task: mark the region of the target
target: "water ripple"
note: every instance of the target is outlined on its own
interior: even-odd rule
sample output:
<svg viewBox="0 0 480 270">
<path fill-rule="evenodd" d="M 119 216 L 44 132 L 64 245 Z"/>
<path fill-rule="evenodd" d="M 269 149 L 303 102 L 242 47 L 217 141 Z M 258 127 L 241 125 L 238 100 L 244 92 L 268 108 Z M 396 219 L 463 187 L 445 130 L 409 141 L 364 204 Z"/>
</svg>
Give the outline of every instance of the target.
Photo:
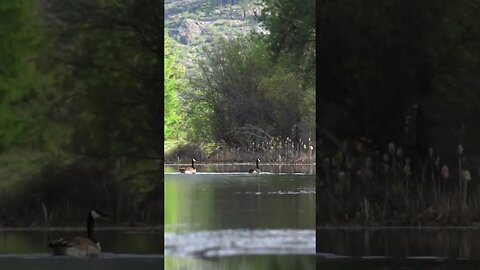
<svg viewBox="0 0 480 270">
<path fill-rule="evenodd" d="M 281 191 L 263 192 L 250 192 L 246 191 L 248 192 L 235 192 L 235 194 L 240 194 L 259 195 L 266 195 L 264 194 L 273 195 L 293 195 L 310 194 L 314 194 L 317 192 L 313 191 Z"/>
<path fill-rule="evenodd" d="M 255 176 L 259 176 L 256 174 L 252 174 L 248 172 L 198 172 L 194 175 L 219 175 L 248 176 L 246 175 Z M 262 172 L 258 175 L 297 175 L 301 176 L 308 175 L 310 174 L 302 173 L 278 173 L 266 172 Z M 193 175 L 178 172 L 164 172 L 164 175 L 176 175 L 195 176 Z"/>
<path fill-rule="evenodd" d="M 210 257 L 240 255 L 291 254 L 315 254 L 315 230 L 241 230 L 227 230 L 203 231 L 184 233 L 165 233 L 164 237 L 165 241 L 165 255 L 176 256 L 193 256 Z"/>
<path fill-rule="evenodd" d="M 83 258 L 78 258 L 66 256 L 55 256 L 50 253 L 13 253 L 11 254 L 0 254 L 0 259 L 10 259 L 8 258 L 17 259 L 53 259 L 57 260 L 68 259 L 66 260 L 75 259 L 81 259 Z M 162 259 L 164 255 L 160 254 L 131 254 L 111 253 L 103 252 L 97 257 L 86 257 L 89 259 L 101 260 L 106 259 Z"/>
</svg>

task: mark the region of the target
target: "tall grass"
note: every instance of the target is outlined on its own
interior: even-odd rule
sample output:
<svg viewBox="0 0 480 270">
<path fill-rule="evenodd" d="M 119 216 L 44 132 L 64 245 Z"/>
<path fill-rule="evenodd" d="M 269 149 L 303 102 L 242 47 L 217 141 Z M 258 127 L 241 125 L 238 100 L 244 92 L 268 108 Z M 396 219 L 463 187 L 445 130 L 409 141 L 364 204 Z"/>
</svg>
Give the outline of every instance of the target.
<svg viewBox="0 0 480 270">
<path fill-rule="evenodd" d="M 234 147 L 223 144 L 195 145 L 182 145 L 166 153 L 165 158 L 165 163 L 188 163 L 194 157 L 202 163 L 238 163 L 251 162 L 260 157 L 262 163 L 295 164 L 315 164 L 316 157 L 315 148 L 315 143 L 310 139 L 305 142 L 301 141 L 294 141 L 289 138 L 284 139 L 276 138 L 258 143 L 253 142 L 247 146 L 242 146 Z"/>
<path fill-rule="evenodd" d="M 480 195 L 477 182 L 472 180 L 473 167 L 465 163 L 465 156 L 461 145 L 457 146 L 458 161 L 450 164 L 444 161 L 432 147 L 428 151 L 428 157 L 417 156 L 409 157 L 402 148 L 391 143 L 382 150 L 370 150 L 363 148 L 362 142 L 345 143 L 333 156 L 322 155 L 320 170 L 318 174 L 318 185 L 323 187 L 317 195 L 319 201 L 317 205 L 318 219 L 323 223 L 343 224 L 348 223 L 374 225 L 466 225 L 480 220 Z M 455 155 L 454 148 L 452 146 L 452 154 Z"/>
<path fill-rule="evenodd" d="M 86 214 L 91 208 L 99 208 L 111 214 L 113 218 L 109 221 L 111 225 L 116 224 L 128 225 L 157 224 L 163 219 L 163 183 L 160 177 L 160 173 L 137 173 L 146 172 L 157 165 L 144 162 L 105 160 L 101 160 L 73 157 L 69 155 L 63 155 L 56 157 L 47 155 L 33 155 L 27 152 L 14 151 L 23 158 L 14 159 L 12 155 L 0 156 L 0 164 L 4 165 L 8 162 L 16 162 L 7 167 L 11 170 L 0 175 L 9 176 L 16 172 L 20 177 L 9 179 L 3 177 L 2 185 L 0 192 L 0 226 L 73 226 L 84 225 Z M 24 168 L 20 167 L 22 159 L 33 161 L 30 165 Z M 39 162 L 37 156 L 44 158 Z"/>
</svg>

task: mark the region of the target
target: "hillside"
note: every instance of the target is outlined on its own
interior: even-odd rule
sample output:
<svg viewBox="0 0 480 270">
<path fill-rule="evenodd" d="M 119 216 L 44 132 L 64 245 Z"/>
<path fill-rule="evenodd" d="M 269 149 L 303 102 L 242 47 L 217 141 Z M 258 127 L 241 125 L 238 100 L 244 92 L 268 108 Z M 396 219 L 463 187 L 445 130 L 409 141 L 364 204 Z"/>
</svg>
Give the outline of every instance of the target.
<svg viewBox="0 0 480 270">
<path fill-rule="evenodd" d="M 164 20 L 165 28 L 168 34 L 175 41 L 175 46 L 178 51 L 178 60 L 186 67 L 187 75 L 191 74 L 195 67 L 195 60 L 204 55 L 207 51 L 211 49 L 216 40 L 223 38 L 231 38 L 250 33 L 252 31 L 263 31 L 259 26 L 255 19 L 255 13 L 259 12 L 260 8 L 251 1 L 230 1 L 224 4 L 223 1 L 201 0 L 167 0 L 165 3 L 165 13 Z"/>
</svg>

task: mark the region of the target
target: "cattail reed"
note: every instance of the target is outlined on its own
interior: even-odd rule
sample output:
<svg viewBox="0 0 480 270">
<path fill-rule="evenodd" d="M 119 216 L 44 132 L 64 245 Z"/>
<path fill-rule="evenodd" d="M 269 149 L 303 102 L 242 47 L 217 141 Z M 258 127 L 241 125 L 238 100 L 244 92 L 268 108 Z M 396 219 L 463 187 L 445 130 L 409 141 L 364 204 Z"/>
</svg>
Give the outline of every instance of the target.
<svg viewBox="0 0 480 270">
<path fill-rule="evenodd" d="M 361 153 L 363 149 L 363 146 L 361 142 L 357 142 L 356 145 L 356 149 L 358 153 Z"/>
<path fill-rule="evenodd" d="M 325 174 L 327 183 L 331 182 L 330 181 L 330 159 L 327 157 L 325 157 L 323 161 Z"/>
<path fill-rule="evenodd" d="M 400 158 L 404 157 L 403 156 L 403 152 L 402 148 L 398 148 L 396 151 L 396 155 Z"/>
<path fill-rule="evenodd" d="M 395 144 L 392 142 L 388 144 L 388 151 L 392 156 L 395 152 Z"/>
<path fill-rule="evenodd" d="M 440 157 L 438 154 L 435 159 L 434 165 L 435 171 L 435 177 L 437 184 L 438 187 L 435 190 L 436 194 L 436 198 L 437 200 L 437 195 L 440 196 L 441 192 L 441 181 L 439 173 Z"/>
<path fill-rule="evenodd" d="M 460 144 L 457 146 L 458 158 L 458 162 L 459 180 L 459 192 L 463 191 L 462 190 L 462 162 L 463 148 L 462 144 Z"/>
<path fill-rule="evenodd" d="M 443 165 L 441 169 L 441 174 L 443 178 L 443 179 L 447 180 L 448 179 L 450 175 L 449 173 L 449 169 L 447 165 Z"/>
<path fill-rule="evenodd" d="M 471 175 L 469 171 L 468 170 L 464 170 L 462 174 L 463 174 L 464 183 L 463 196 L 463 202 L 465 206 L 467 202 L 467 194 L 468 184 L 470 180 L 471 182 Z"/>
<path fill-rule="evenodd" d="M 429 147 L 428 151 L 431 174 L 431 177 L 432 191 L 435 192 L 435 187 L 434 170 L 434 164 L 433 159 L 434 149 L 431 147 Z"/>
<path fill-rule="evenodd" d="M 389 142 L 388 149 L 390 156 L 391 154 L 392 160 L 392 171 L 394 183 L 396 183 L 396 175 L 395 156 L 396 150 L 395 145 L 392 141 L 390 144 Z"/>
<path fill-rule="evenodd" d="M 408 158 L 406 158 L 405 161 L 405 165 L 403 170 L 404 170 L 405 177 L 405 181 L 406 189 L 405 187 L 406 193 L 406 204 L 408 207 L 409 201 L 408 203 L 409 195 L 409 178 L 411 175 L 410 159 Z"/>
</svg>

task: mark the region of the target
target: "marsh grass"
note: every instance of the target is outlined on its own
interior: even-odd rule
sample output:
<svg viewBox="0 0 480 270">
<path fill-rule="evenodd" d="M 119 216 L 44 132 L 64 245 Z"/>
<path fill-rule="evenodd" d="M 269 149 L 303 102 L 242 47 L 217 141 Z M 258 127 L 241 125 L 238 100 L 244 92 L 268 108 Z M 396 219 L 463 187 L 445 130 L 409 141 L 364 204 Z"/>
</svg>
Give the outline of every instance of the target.
<svg viewBox="0 0 480 270">
<path fill-rule="evenodd" d="M 314 143 L 311 139 L 305 142 L 300 140 L 296 142 L 288 138 L 283 140 L 278 138 L 273 139 L 259 143 L 252 142 L 249 146 L 237 147 L 230 147 L 224 144 L 206 144 L 200 145 L 184 144 L 165 152 L 165 163 L 188 163 L 193 156 L 202 163 L 238 163 L 251 162 L 260 157 L 262 163 L 291 164 L 315 164 L 316 156 Z"/>
<path fill-rule="evenodd" d="M 480 185 L 471 172 L 477 170 L 471 165 L 467 164 L 463 148 L 459 146 L 457 153 L 457 162 L 454 158 L 451 163 L 444 162 L 434 149 L 430 148 L 426 157 L 410 157 L 399 147 L 390 144 L 382 150 L 365 150 L 361 142 L 352 142 L 344 145 L 333 156 L 321 155 L 317 186 L 324 187 L 319 190 L 317 208 L 317 217 L 320 222 L 332 224 L 343 224 L 348 223 L 370 225 L 471 225 L 480 221 Z"/>
<path fill-rule="evenodd" d="M 160 165 L 153 161 L 136 162 L 129 160 L 120 161 L 114 160 L 99 160 L 83 158 L 70 154 L 61 152 L 50 154 L 24 149 L 13 149 L 0 155 L 0 227 L 9 226 L 50 226 L 83 225 L 86 214 L 90 208 L 95 207 L 101 208 L 113 215 L 112 224 L 135 225 L 160 223 L 163 218 L 161 209 L 163 204 L 162 193 L 163 183 L 160 179 L 160 169 L 157 174 L 140 172 L 147 172 Z"/>
</svg>

